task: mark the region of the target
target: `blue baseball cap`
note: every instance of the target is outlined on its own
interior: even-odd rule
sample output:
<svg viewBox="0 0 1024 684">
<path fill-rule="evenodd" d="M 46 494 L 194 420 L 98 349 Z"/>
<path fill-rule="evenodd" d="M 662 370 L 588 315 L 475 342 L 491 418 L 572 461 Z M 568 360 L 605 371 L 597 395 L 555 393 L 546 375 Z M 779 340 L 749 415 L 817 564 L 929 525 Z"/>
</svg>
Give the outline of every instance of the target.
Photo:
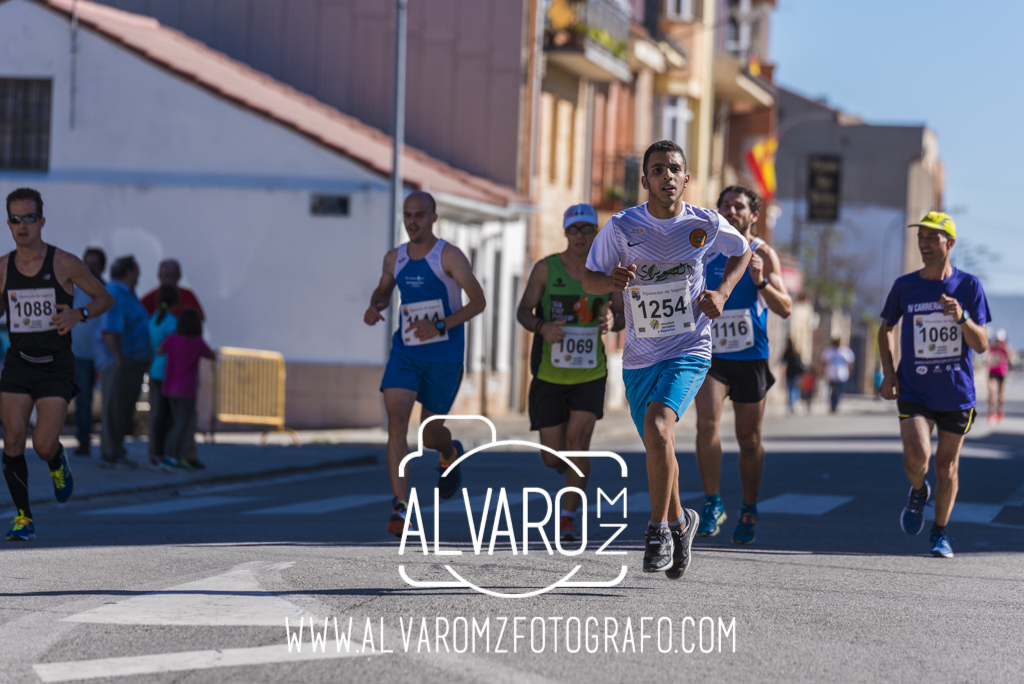
<svg viewBox="0 0 1024 684">
<path fill-rule="evenodd" d="M 598 226 L 598 219 L 596 211 L 590 204 L 578 204 L 568 208 L 564 213 L 563 228 L 567 228 L 572 225 L 578 223 L 584 223 Z"/>
</svg>

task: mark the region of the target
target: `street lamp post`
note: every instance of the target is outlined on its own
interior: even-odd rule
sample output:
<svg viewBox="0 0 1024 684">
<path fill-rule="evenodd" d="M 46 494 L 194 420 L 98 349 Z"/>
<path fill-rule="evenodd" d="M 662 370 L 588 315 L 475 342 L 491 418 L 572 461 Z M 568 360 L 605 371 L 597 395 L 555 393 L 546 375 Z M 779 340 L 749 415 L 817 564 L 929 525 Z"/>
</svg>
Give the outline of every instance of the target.
<svg viewBox="0 0 1024 684">
<path fill-rule="evenodd" d="M 403 199 L 402 166 L 402 152 L 404 147 L 405 109 L 406 53 L 407 32 L 406 28 L 407 18 L 408 0 L 396 0 L 395 54 L 393 112 L 393 156 L 388 227 L 389 239 L 389 250 L 398 247 L 401 242 L 401 210 Z M 390 349 L 391 336 L 401 318 L 396 315 L 397 308 L 396 293 L 388 311 L 385 348 Z"/>
</svg>

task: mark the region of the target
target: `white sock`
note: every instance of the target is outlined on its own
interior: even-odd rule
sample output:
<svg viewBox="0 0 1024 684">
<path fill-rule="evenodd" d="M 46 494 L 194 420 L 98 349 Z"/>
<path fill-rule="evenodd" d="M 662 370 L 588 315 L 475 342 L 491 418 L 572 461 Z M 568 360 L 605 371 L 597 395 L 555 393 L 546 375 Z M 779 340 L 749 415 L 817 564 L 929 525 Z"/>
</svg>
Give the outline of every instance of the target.
<svg viewBox="0 0 1024 684">
<path fill-rule="evenodd" d="M 686 518 L 685 513 L 678 520 L 674 521 L 670 521 L 668 524 L 670 528 L 684 528 Z"/>
<path fill-rule="evenodd" d="M 664 529 L 669 529 L 669 522 L 659 522 L 649 521 L 649 526 Z"/>
<path fill-rule="evenodd" d="M 562 509 L 561 512 L 561 516 L 567 516 L 573 519 L 574 520 L 576 515 L 576 511 L 570 511 Z"/>
</svg>

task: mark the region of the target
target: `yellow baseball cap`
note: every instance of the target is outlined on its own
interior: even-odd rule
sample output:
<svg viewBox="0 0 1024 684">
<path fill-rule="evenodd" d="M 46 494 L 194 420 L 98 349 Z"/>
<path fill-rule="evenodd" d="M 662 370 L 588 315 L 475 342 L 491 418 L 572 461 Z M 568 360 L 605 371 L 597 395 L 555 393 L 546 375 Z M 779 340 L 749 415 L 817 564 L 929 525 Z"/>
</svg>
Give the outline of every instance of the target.
<svg viewBox="0 0 1024 684">
<path fill-rule="evenodd" d="M 952 238 L 956 239 L 956 229 L 955 224 L 951 217 L 946 213 L 935 211 L 931 211 L 920 221 L 909 226 L 910 227 L 922 227 L 944 231 Z"/>
</svg>

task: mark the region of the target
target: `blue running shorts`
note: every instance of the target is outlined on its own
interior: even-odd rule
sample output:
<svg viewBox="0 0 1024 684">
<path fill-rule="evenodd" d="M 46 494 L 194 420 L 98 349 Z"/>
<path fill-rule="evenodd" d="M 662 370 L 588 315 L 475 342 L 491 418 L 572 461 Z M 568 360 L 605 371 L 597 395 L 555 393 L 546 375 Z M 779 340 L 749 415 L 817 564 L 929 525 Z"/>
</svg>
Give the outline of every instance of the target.
<svg viewBox="0 0 1024 684">
<path fill-rule="evenodd" d="M 417 399 L 426 410 L 434 414 L 447 414 L 454 402 L 461 383 L 463 368 L 462 363 L 446 363 L 416 359 L 393 350 L 385 370 L 380 389 L 382 391 L 387 388 L 401 388 L 418 392 Z"/>
<path fill-rule="evenodd" d="M 642 439 L 644 434 L 643 429 L 648 404 L 653 401 L 661 402 L 674 410 L 678 418 L 686 409 L 701 386 L 711 363 L 710 359 L 692 355 L 659 361 L 651 366 L 639 369 L 623 369 L 623 376 L 626 392 L 632 418 Z"/>
</svg>

